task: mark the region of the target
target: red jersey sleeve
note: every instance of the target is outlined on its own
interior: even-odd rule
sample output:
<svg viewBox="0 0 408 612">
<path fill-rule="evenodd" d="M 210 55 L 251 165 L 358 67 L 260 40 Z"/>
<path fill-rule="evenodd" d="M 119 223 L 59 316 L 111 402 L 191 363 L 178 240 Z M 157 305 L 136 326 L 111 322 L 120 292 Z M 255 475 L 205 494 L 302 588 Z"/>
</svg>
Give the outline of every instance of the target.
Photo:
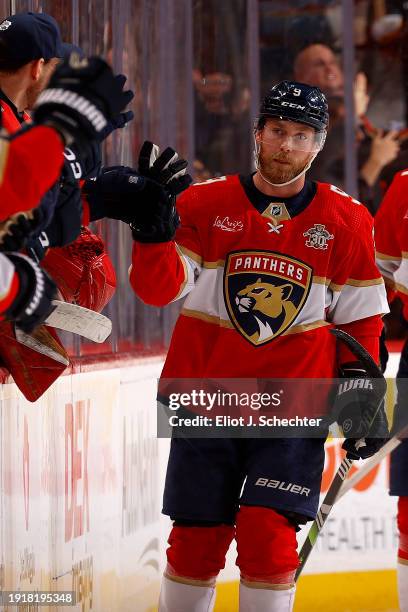
<svg viewBox="0 0 408 612">
<path fill-rule="evenodd" d="M 186 190 L 178 199 L 177 204 L 181 224 L 176 233 L 175 240 L 164 243 L 153 244 L 134 242 L 132 254 L 132 264 L 129 271 L 130 282 L 134 291 L 145 303 L 157 306 L 163 306 L 188 294 L 193 288 L 202 266 L 201 247 L 196 227 L 190 211 L 190 190 Z"/>
<path fill-rule="evenodd" d="M 60 176 L 63 160 L 63 143 L 59 135 L 53 128 L 39 126 L 41 127 L 34 127 L 11 140 L 0 139 L 0 188 L 1 208 L 0 219 L 4 220 L 17 212 L 29 210 L 37 206 L 41 198 Z"/>
<path fill-rule="evenodd" d="M 395 280 L 394 275 L 401 265 L 402 253 L 408 251 L 408 237 L 406 236 L 406 225 L 403 221 L 408 208 L 408 199 L 405 194 L 408 188 L 408 172 L 403 172 L 396 175 L 385 195 L 376 215 L 375 222 L 376 261 L 388 288 L 395 289 Z M 403 223 L 405 227 L 401 227 Z"/>
<path fill-rule="evenodd" d="M 333 300 L 329 310 L 328 319 L 338 327 L 353 336 L 364 346 L 378 364 L 379 359 L 379 337 L 383 326 L 381 315 L 377 314 L 379 307 L 382 314 L 389 311 L 383 280 L 375 262 L 375 250 L 373 236 L 373 219 L 368 215 L 362 215 L 361 222 L 358 228 L 349 234 L 344 258 L 339 259 L 338 271 L 335 281 L 332 285 Z M 338 363 L 341 364 L 357 360 L 344 344 L 339 343 Z"/>
</svg>

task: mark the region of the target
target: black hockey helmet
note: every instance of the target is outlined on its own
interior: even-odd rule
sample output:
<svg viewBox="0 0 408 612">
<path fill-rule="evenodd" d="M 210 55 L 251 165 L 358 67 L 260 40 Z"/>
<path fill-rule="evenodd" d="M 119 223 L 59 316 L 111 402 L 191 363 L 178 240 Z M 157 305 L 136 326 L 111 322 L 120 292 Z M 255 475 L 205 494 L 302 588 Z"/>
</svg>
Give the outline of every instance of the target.
<svg viewBox="0 0 408 612">
<path fill-rule="evenodd" d="M 257 124 L 257 129 L 261 129 L 264 125 L 267 118 L 277 118 L 302 123 L 314 128 L 318 131 L 325 131 L 328 125 L 329 119 L 327 99 L 320 89 L 306 84 L 293 81 L 283 81 L 278 84 L 273 86 L 263 100 L 260 109 L 260 113 Z"/>
</svg>

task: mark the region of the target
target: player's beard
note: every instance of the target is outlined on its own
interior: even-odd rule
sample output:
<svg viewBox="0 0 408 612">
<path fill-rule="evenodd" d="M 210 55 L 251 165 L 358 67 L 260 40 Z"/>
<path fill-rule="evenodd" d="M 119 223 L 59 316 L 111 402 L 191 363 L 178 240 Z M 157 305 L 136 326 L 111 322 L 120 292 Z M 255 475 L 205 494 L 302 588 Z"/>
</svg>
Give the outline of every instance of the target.
<svg viewBox="0 0 408 612">
<path fill-rule="evenodd" d="M 309 153 L 302 161 L 297 162 L 293 162 L 288 154 L 280 152 L 267 156 L 262 152 L 262 147 L 259 153 L 259 167 L 262 175 L 272 183 L 277 184 L 285 183 L 291 180 L 300 174 L 306 167 L 312 157 Z M 288 162 L 288 165 L 279 165 L 276 160 Z"/>
</svg>

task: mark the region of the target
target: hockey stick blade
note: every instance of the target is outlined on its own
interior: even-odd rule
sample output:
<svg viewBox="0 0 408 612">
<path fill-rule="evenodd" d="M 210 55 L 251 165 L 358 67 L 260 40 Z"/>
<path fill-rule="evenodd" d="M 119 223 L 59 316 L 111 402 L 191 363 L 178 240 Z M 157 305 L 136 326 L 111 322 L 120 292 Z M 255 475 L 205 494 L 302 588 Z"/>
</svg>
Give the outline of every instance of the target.
<svg viewBox="0 0 408 612">
<path fill-rule="evenodd" d="M 82 336 L 96 343 L 102 343 L 107 339 L 112 330 L 112 323 L 109 318 L 101 314 L 86 308 L 70 303 L 57 300 L 53 300 L 52 303 L 55 307 L 54 311 L 50 314 L 45 322 L 46 325 Z"/>
</svg>

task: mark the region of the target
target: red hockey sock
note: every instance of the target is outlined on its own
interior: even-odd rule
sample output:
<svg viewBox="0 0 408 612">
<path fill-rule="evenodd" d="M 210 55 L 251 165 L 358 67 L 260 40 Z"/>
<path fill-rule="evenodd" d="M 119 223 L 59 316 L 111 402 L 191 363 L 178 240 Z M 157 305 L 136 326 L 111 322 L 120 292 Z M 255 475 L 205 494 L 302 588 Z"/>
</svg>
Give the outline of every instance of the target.
<svg viewBox="0 0 408 612">
<path fill-rule="evenodd" d="M 216 525 L 218 526 L 206 527 L 174 526 L 168 540 L 170 546 L 167 551 L 168 568 L 167 573 L 171 576 L 186 577 L 194 580 L 207 581 L 214 579 L 224 567 L 226 553 L 234 536 L 234 527 L 226 525 Z"/>
<path fill-rule="evenodd" d="M 298 562 L 296 534 L 294 526 L 283 516 L 271 509 L 253 506 L 241 506 L 237 516 L 236 534 L 238 553 L 237 563 L 241 571 L 241 578 L 246 582 L 261 582 L 273 585 L 293 583 L 294 577 Z"/>
<path fill-rule="evenodd" d="M 408 497 L 400 497 L 398 501 L 398 508 L 397 521 L 399 532 L 399 543 L 398 558 L 408 561 Z"/>
</svg>

